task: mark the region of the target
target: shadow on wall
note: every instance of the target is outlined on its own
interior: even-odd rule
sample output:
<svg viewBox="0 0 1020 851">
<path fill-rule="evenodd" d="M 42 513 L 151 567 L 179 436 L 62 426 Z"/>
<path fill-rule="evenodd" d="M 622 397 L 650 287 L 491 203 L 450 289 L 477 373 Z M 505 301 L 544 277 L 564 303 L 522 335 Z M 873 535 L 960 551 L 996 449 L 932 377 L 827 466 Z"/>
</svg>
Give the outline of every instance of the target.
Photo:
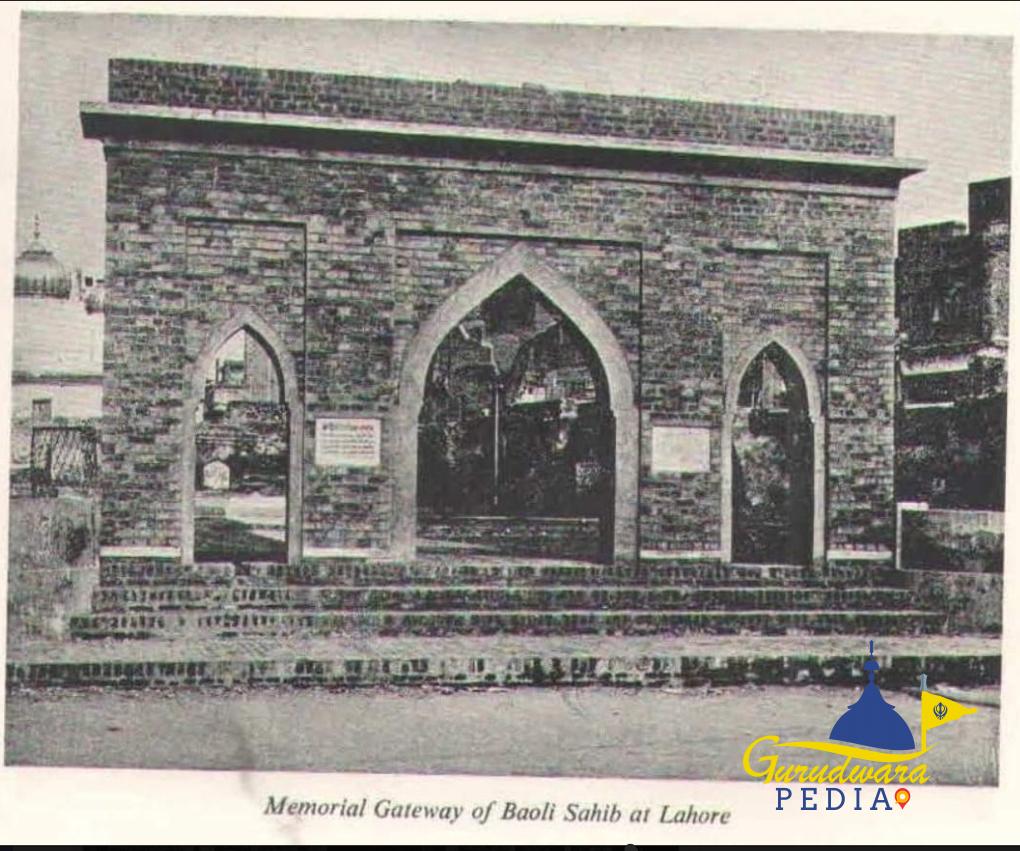
<svg viewBox="0 0 1020 851">
<path fill-rule="evenodd" d="M 1004 516 L 1003 512 L 960 510 L 903 508 L 900 512 L 900 561 L 903 576 L 914 593 L 914 598 L 922 607 L 943 612 L 947 616 L 946 629 L 949 633 L 974 632 L 1000 634 L 1003 620 L 1003 576 Z"/>
<path fill-rule="evenodd" d="M 967 634 L 974 633 L 1001 635 L 1003 620 L 1003 574 L 982 574 L 924 570 L 902 570 L 908 588 L 912 589 L 914 602 L 924 608 L 945 613 L 946 617 L 945 630 L 948 634 Z"/>
<path fill-rule="evenodd" d="M 70 614 L 88 611 L 92 592 L 98 581 L 97 506 L 95 498 L 67 495 L 41 498 L 13 497 L 10 501 L 10 520 L 8 586 L 8 651 L 26 641 L 65 638 Z"/>
<path fill-rule="evenodd" d="M 956 399 L 952 409 L 934 408 L 907 410 L 900 406 L 897 413 L 897 445 L 896 462 L 897 500 L 901 502 L 927 502 L 934 508 L 986 511 L 1002 511 L 1005 503 L 1006 418 L 1007 408 L 1006 394 L 1000 394 L 988 399 Z"/>
<path fill-rule="evenodd" d="M 1004 516 L 1001 511 L 935 510 L 902 510 L 901 515 L 901 565 L 908 569 L 973 573 L 1002 573 L 1004 549 Z"/>
</svg>

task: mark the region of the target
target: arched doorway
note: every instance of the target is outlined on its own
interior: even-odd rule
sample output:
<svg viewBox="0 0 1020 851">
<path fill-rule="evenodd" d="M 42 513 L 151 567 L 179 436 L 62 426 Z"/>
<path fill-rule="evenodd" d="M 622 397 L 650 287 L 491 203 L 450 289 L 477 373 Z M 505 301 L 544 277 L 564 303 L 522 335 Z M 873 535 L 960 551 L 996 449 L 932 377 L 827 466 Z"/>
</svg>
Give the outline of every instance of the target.
<svg viewBox="0 0 1020 851">
<path fill-rule="evenodd" d="M 182 474 L 181 551 L 183 564 L 220 561 L 255 561 L 298 562 L 301 552 L 301 472 L 303 420 L 294 361 L 280 338 L 254 311 L 246 310 L 221 325 L 209 338 L 195 364 L 184 408 Z"/>
<path fill-rule="evenodd" d="M 726 560 L 741 563 L 764 563 L 806 565 L 824 558 L 824 430 L 819 389 L 811 366 L 798 348 L 788 341 L 772 338 L 743 353 L 728 381 L 723 433 L 723 555 Z"/>
<path fill-rule="evenodd" d="M 478 484 L 474 497 L 499 512 L 501 499 L 517 506 L 518 517 L 597 509 L 598 555 L 604 559 L 634 559 L 637 547 L 638 419 L 629 367 L 623 350 L 604 321 L 563 278 L 520 243 L 466 282 L 423 323 L 404 356 L 398 405 L 392 421 L 395 448 L 394 477 L 394 554 L 410 558 L 416 553 L 419 509 L 435 511 L 439 499 L 419 472 L 419 433 L 424 414 L 426 442 L 439 440 L 435 414 L 462 404 L 472 385 L 491 399 L 477 401 L 474 420 L 478 432 L 467 441 L 477 449 L 462 467 L 463 475 L 489 484 Z M 444 399 L 432 386 L 451 372 L 442 360 L 460 339 L 479 356 L 473 368 L 466 359 L 461 365 L 471 376 Z M 576 394 L 557 392 L 543 424 L 541 405 L 525 410 L 536 401 L 552 372 L 558 382 L 568 363 L 580 373 Z M 554 457 L 556 470 L 538 470 L 521 444 L 507 452 L 506 445 L 516 435 L 537 440 L 536 450 Z M 560 417 L 566 407 L 576 407 L 587 403 L 583 423 L 571 438 L 569 417 Z M 556 367 L 541 366 L 543 381 L 528 380 L 525 372 L 552 351 Z M 520 314 L 506 326 L 490 319 L 511 305 Z M 505 346 L 514 356 L 492 350 L 487 363 L 482 355 L 486 346 Z M 556 474 L 573 482 L 569 488 L 553 484 Z M 548 557 L 564 557 L 554 546 L 541 554 Z M 426 446 L 425 456 L 435 458 L 441 450 Z M 557 495 L 568 497 L 557 506 Z"/>
<path fill-rule="evenodd" d="M 490 295 L 449 332 L 437 348 L 429 368 L 418 426 L 418 551 L 555 557 L 607 561 L 612 554 L 613 510 L 613 421 L 604 371 L 589 343 L 566 316 L 523 276 L 518 276 Z"/>
</svg>

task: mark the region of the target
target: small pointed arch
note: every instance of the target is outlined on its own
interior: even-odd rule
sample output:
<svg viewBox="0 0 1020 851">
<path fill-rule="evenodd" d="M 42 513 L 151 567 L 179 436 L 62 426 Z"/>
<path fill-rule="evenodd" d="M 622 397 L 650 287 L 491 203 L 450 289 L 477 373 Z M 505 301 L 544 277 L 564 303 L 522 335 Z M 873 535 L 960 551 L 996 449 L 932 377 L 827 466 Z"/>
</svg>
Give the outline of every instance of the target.
<svg viewBox="0 0 1020 851">
<path fill-rule="evenodd" d="M 635 559 L 637 548 L 638 438 L 639 420 L 630 368 L 624 349 L 598 312 L 582 297 L 564 277 L 522 243 L 516 244 L 464 282 L 423 322 L 402 357 L 397 404 L 392 420 L 395 451 L 394 478 L 394 554 L 404 559 L 414 556 L 417 518 L 418 446 L 418 422 L 429 366 L 438 347 L 463 318 L 508 283 L 522 277 L 570 321 L 592 349 L 605 376 L 608 400 L 615 422 L 615 480 L 613 510 L 613 556 L 619 559 Z"/>
<path fill-rule="evenodd" d="M 809 416 L 814 421 L 822 416 L 822 399 L 820 386 L 813 366 L 799 345 L 783 332 L 773 332 L 767 336 L 744 348 L 735 361 L 728 377 L 726 391 L 726 411 L 733 411 L 737 405 L 741 382 L 748 368 L 757 357 L 773 345 L 781 349 L 796 367 L 804 384 Z"/>
<path fill-rule="evenodd" d="M 288 408 L 288 477 L 286 497 L 286 524 L 287 560 L 290 565 L 300 561 L 302 549 L 302 500 L 304 419 L 296 364 L 282 337 L 253 308 L 246 307 L 238 310 L 212 330 L 190 369 L 184 397 L 182 428 L 181 509 L 181 559 L 183 564 L 193 564 L 195 555 L 195 499 L 196 415 L 204 400 L 206 377 L 223 345 L 240 331 L 250 333 L 260 344 L 269 356 L 275 368 L 282 402 Z"/>
<path fill-rule="evenodd" d="M 810 552 L 812 563 L 821 563 L 825 555 L 826 492 L 825 459 L 825 415 L 821 384 L 810 360 L 796 341 L 784 332 L 771 332 L 743 348 L 734 360 L 726 380 L 721 445 L 722 500 L 721 507 L 721 550 L 723 561 L 733 561 L 734 543 L 734 475 L 732 454 L 734 421 L 737 410 L 742 382 L 751 364 L 761 355 L 773 347 L 777 347 L 795 368 L 803 385 L 807 414 L 811 426 L 812 468 L 811 474 L 812 508 Z"/>
<path fill-rule="evenodd" d="M 514 278 L 523 277 L 568 318 L 588 341 L 597 354 L 606 374 L 610 404 L 614 411 L 634 405 L 633 383 L 625 352 L 613 333 L 598 313 L 560 274 L 537 256 L 522 243 L 518 243 L 473 276 L 459 288 L 422 324 L 404 356 L 400 382 L 400 404 L 420 408 L 425 380 L 432 356 L 441 341 L 469 313 Z"/>
</svg>

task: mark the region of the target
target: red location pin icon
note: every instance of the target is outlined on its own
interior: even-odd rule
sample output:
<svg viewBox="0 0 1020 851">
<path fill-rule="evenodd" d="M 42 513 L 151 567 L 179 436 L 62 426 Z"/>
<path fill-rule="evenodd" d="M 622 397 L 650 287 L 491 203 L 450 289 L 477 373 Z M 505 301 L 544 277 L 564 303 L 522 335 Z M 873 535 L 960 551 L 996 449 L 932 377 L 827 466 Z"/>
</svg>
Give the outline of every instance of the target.
<svg viewBox="0 0 1020 851">
<path fill-rule="evenodd" d="M 895 802 L 900 805 L 901 811 L 909 801 L 911 796 L 907 789 L 902 787 L 895 791 L 894 798 Z"/>
</svg>

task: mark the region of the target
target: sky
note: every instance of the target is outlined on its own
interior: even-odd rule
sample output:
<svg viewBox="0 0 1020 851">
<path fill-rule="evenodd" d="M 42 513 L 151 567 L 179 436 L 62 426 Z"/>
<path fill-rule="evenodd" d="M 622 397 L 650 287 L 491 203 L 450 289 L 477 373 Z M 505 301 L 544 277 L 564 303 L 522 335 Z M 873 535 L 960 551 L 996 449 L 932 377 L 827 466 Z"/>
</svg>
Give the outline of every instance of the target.
<svg viewBox="0 0 1020 851">
<path fill-rule="evenodd" d="M 967 183 L 1010 174 L 1011 39 L 1006 37 L 604 26 L 485 24 L 430 22 L 88 14 L 23 12 L 20 34 L 16 251 L 22 250 L 31 238 L 34 216 L 41 219 L 43 237 L 66 265 L 103 272 L 105 174 L 101 143 L 81 138 L 78 102 L 106 100 L 108 58 L 125 57 L 237 64 L 385 76 L 519 85 L 526 82 L 565 89 L 895 115 L 897 155 L 927 160 L 929 170 L 904 182 L 897 205 L 898 227 L 951 219 L 966 220 Z"/>
</svg>

